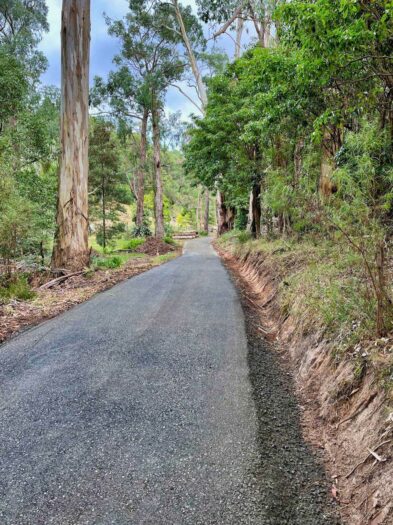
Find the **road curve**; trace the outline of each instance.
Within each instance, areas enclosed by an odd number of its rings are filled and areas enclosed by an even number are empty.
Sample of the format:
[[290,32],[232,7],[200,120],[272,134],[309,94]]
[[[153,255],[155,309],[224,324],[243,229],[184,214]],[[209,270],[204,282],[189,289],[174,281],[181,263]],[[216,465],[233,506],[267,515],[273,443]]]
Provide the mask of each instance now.
[[[182,257],[122,283],[58,317],[22,334],[0,347],[0,525],[158,525],[325,524],[320,498],[297,511],[297,493],[282,501],[276,470],[266,466],[261,470],[261,449],[258,414],[249,373],[248,348],[242,309],[234,285],[206,238],[188,242]],[[286,505],[290,501],[290,514],[272,513],[270,509]],[[298,461],[307,481],[309,467]],[[310,454],[300,442],[298,455]],[[270,487],[268,503],[264,489]],[[265,443],[269,451],[275,444]]]

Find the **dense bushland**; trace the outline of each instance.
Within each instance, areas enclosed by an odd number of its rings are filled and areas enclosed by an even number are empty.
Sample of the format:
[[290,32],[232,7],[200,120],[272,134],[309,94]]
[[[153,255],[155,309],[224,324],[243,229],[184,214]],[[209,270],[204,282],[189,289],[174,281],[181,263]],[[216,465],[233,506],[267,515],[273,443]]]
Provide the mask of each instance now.
[[[221,231],[233,227],[244,227],[248,216],[247,229],[253,237],[282,238],[293,247],[300,246],[313,258],[314,247],[323,246],[326,264],[315,268],[311,297],[317,295],[318,308],[329,302],[333,304],[326,315],[340,323],[343,299],[349,290],[344,316],[358,321],[348,302],[361,307],[355,310],[366,322],[367,329],[382,336],[392,329],[391,264],[393,161],[393,66],[391,53],[393,41],[392,3],[387,1],[364,2],[315,0],[278,2],[273,14],[274,28],[268,48],[258,45],[227,66],[225,71],[208,81],[208,102],[205,117],[195,119],[185,151],[187,171],[208,186],[224,192],[226,209],[236,218],[222,224]],[[329,294],[318,288],[318,282],[332,282]],[[349,287],[339,278],[343,272],[354,285]]]

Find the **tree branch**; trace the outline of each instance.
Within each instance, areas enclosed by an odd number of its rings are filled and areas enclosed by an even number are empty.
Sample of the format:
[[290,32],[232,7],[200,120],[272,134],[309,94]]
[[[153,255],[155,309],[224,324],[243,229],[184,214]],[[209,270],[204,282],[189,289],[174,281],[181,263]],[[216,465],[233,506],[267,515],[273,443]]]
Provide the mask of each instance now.
[[199,111],[203,114],[203,111],[201,107],[179,86],[175,84],[168,84],[173,87],[174,87],[194,105],[198,110]]
[[236,9],[231,18],[215,33],[214,32],[213,38],[215,39],[216,38],[227,31],[227,30],[232,24],[239,16],[244,8],[246,2],[242,2]]

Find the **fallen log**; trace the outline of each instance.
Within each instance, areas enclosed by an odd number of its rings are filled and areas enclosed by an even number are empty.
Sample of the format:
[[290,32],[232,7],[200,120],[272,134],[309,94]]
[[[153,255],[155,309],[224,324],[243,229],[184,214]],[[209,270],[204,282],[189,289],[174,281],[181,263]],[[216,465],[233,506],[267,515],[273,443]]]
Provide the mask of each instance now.
[[40,290],[48,289],[53,287],[54,286],[63,282],[69,278],[74,276],[83,274],[84,273],[83,269],[82,271],[80,271],[69,273],[65,275],[63,275],[45,283],[38,288]]
[[191,232],[181,232],[173,234],[173,239],[191,239],[195,238],[199,236],[197,232],[193,231]]

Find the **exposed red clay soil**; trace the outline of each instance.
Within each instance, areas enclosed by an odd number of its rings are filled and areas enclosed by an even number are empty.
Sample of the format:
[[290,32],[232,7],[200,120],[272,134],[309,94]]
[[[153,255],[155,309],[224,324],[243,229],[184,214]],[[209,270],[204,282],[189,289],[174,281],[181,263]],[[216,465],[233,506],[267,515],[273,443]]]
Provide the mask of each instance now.
[[146,271],[158,265],[159,261],[154,261],[152,257],[147,256],[131,259],[118,269],[101,270],[71,277],[65,281],[49,289],[39,289],[39,287],[54,278],[49,272],[32,275],[30,281],[37,294],[34,300],[28,301],[13,300],[4,304],[0,304],[0,344],[26,327],[35,325],[44,320],[54,317],[75,305],[85,301],[97,293],[105,290],[122,281]]
[[[289,367],[294,377],[302,413],[302,422],[305,438],[316,447],[323,450],[326,468],[332,479],[332,495],[338,502],[343,522],[350,525],[382,525],[393,524],[393,412],[387,408],[386,396],[372,370],[367,370],[362,378],[356,378],[352,363],[345,359],[335,362],[333,357],[334,341],[327,340],[317,331],[307,334],[290,316],[283,319],[278,302],[278,287],[280,278],[263,254],[249,254],[241,259],[215,246],[248,301],[259,312],[261,337],[265,337],[276,347],[282,358],[284,366]],[[393,346],[393,337],[384,340],[381,344]]]
[[153,256],[165,254],[176,250],[175,246],[174,246],[154,237],[148,237],[144,243],[137,247],[135,251],[139,253],[142,253]]

